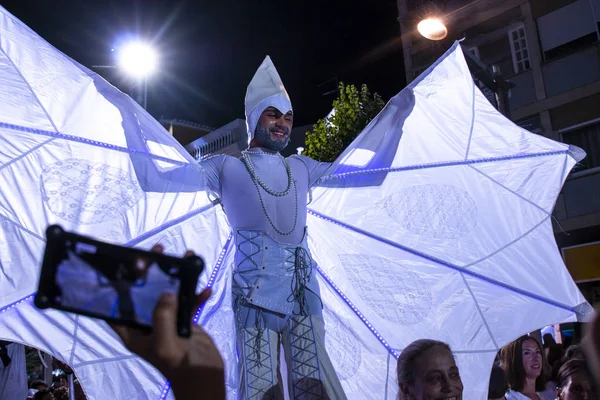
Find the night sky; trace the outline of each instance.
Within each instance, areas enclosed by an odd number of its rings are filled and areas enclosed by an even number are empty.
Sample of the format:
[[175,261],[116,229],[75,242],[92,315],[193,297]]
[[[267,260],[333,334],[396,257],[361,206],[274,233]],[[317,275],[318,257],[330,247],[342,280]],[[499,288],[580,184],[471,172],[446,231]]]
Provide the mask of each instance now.
[[[177,1],[141,0],[1,0],[2,5],[57,48],[89,68],[95,65],[115,65],[115,53],[110,51],[129,37],[138,37],[153,41],[160,53],[160,72],[151,78],[148,88],[148,109],[156,118],[169,117],[181,118],[216,127],[244,115],[243,103],[246,87],[265,55],[271,56],[282,78],[294,105],[296,126],[315,122],[329,112],[335,93],[326,96],[322,94],[335,89],[335,79],[354,84],[365,83],[387,100],[405,86],[402,54],[395,0],[292,0],[286,1],[264,0]],[[117,69],[99,69],[95,70],[122,90],[129,91],[131,86]]]

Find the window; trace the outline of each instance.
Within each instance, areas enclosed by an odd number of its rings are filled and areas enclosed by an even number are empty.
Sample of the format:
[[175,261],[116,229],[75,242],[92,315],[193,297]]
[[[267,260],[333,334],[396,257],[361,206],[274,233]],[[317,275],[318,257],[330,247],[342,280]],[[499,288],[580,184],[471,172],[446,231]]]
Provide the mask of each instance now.
[[527,40],[525,33],[524,25],[520,25],[508,32],[515,73],[519,73],[527,70],[531,68]]
[[591,46],[600,39],[598,36],[598,23],[600,20],[600,0],[575,0],[537,19],[537,23],[540,39],[541,49],[544,54],[545,61],[550,61]]
[[584,150],[587,155],[574,169],[574,171],[592,168],[596,167],[600,167],[600,123],[596,123],[577,129],[562,133],[563,142],[569,144],[574,145]]
[[554,48],[543,53],[546,62],[554,60],[588,48],[598,41],[598,37],[595,31],[585,36],[579,38],[567,43]]

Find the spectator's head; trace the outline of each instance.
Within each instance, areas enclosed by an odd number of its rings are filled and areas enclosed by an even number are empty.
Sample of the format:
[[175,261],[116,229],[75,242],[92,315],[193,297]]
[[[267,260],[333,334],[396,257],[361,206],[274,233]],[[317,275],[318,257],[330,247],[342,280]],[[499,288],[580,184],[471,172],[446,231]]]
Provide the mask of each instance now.
[[39,391],[34,395],[33,400],[55,400],[55,399],[52,393],[48,389],[44,389]]
[[565,353],[564,349],[563,348],[560,344],[553,344],[555,345],[550,345],[546,350],[546,357],[549,365],[551,366],[556,362],[560,360],[564,357]]
[[462,400],[463,386],[455,360],[449,346],[445,343],[439,341],[423,339],[412,343],[402,351],[397,364],[398,380],[400,387],[400,399],[422,400],[453,397],[457,400]]
[[544,354],[540,345],[534,338],[527,336],[523,336],[503,347],[501,351],[502,357],[502,364],[506,374],[509,387],[513,390],[519,392],[523,391],[527,381],[535,380],[535,390],[538,392],[544,391],[546,384],[546,376]]
[[568,348],[572,345],[573,341],[573,336],[564,336],[562,341],[564,348]]
[[562,400],[598,400],[600,396],[592,390],[591,377],[587,368],[584,360],[578,359],[571,359],[564,364],[560,369],[558,373],[557,384],[557,399]]
[[578,345],[572,345],[567,348],[567,349],[564,356],[565,361],[567,361],[573,359],[585,359],[584,353],[580,346]]
[[488,400],[493,400],[504,399],[505,394],[508,389],[508,385],[506,380],[506,376],[504,370],[499,366],[495,364],[492,368],[490,378],[488,396]]
[[36,380],[31,383],[30,388],[33,389],[40,391],[41,390],[46,389],[48,388],[47,384],[43,381],[40,380]]

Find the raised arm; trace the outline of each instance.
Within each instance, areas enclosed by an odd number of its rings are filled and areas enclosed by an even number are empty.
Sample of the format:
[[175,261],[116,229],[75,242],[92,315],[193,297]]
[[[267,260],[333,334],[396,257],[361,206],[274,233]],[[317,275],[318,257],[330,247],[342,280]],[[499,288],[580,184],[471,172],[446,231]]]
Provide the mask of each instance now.
[[[123,113],[123,125],[128,149],[133,150],[130,156],[138,181],[142,189],[147,192],[196,192],[206,189],[205,169],[194,160],[181,146],[174,138],[165,133],[162,126],[158,127],[158,123],[146,115],[127,113]],[[160,153],[176,153],[180,156],[177,164],[159,160],[150,155],[157,155],[157,149],[164,150]],[[141,125],[154,128],[147,135],[137,127]]]
[[[121,92],[116,90],[105,81],[96,75],[92,74],[96,88],[104,97],[118,109],[122,119],[122,127],[130,157],[140,187],[147,192],[171,193],[180,192],[194,192],[206,190],[210,180],[206,173],[212,168],[205,168],[194,160],[173,137],[169,135],[161,125],[128,96]],[[164,159],[178,159],[175,164]],[[163,156],[162,160],[155,156]]]

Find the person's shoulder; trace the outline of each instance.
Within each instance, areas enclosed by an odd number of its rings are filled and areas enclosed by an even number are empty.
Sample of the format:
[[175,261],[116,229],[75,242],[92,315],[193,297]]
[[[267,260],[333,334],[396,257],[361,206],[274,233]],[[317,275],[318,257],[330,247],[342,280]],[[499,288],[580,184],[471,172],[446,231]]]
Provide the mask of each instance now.
[[518,392],[517,392],[510,389],[506,392],[505,399],[508,400],[518,400],[527,399],[525,396]]
[[542,392],[537,394],[540,396],[541,400],[552,400],[556,399],[556,385],[552,382],[551,382],[547,384],[546,389]]
[[214,154],[206,157],[201,160],[200,162],[201,166],[203,163],[210,164],[218,164],[222,165],[226,163],[229,163],[239,161],[239,159],[230,155],[224,154]]
[[301,155],[295,154],[290,156],[289,155],[286,159],[292,166],[296,165],[298,167],[304,167],[308,170],[310,171],[312,166],[314,169],[314,164],[317,163],[314,159]]
[[302,155],[294,154],[285,158],[289,161],[303,162],[305,165],[309,165],[319,163],[319,162],[309,157]]
[[200,166],[202,166],[205,170],[209,171],[213,174],[218,174],[216,175],[235,173],[243,166],[242,162],[237,158],[229,155],[223,154],[214,154],[202,159],[200,162]]
[[311,158],[303,155],[295,154],[293,154],[287,157],[288,160],[292,159],[305,160],[315,161]]
[[236,159],[235,157],[225,154],[212,154],[202,158],[203,159],[199,162],[203,162],[211,160],[221,160],[232,159]]

